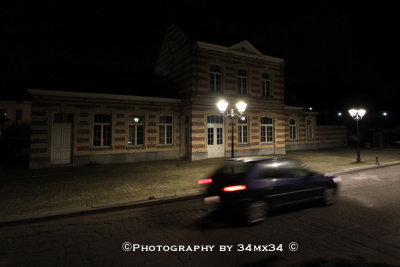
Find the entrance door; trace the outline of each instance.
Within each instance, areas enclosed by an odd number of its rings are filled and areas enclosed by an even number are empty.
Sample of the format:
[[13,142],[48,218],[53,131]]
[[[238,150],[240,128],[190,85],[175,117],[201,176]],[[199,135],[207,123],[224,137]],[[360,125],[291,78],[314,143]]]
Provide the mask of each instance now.
[[224,157],[225,155],[224,138],[224,132],[223,117],[221,116],[208,116],[207,132],[208,150],[208,158],[220,157]]
[[52,163],[57,164],[67,164],[71,162],[72,136],[72,114],[65,114],[57,113],[54,114],[52,130],[51,155],[51,159]]

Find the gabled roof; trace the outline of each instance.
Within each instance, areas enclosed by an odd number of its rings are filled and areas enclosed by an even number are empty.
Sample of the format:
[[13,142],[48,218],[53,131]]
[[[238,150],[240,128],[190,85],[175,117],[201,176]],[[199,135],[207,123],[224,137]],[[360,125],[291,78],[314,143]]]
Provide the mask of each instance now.
[[248,53],[252,54],[261,55],[263,54],[253,46],[249,41],[245,40],[229,47],[231,49]]
[[[273,62],[278,63],[283,63],[284,61],[283,59],[264,55],[261,53],[253,46],[247,41],[243,41],[239,43],[229,47],[203,42],[198,41],[197,43],[198,47],[211,50],[223,52],[227,53],[231,53],[237,55],[256,58],[258,59],[262,59]],[[242,47],[246,49],[246,46],[248,50],[242,51]]]
[[263,59],[274,62],[278,63],[282,63],[285,61],[283,59],[266,55],[261,52],[247,40],[240,41],[240,37],[236,35],[234,36],[227,34],[227,35],[222,32],[218,31],[213,31],[213,28],[206,28],[201,25],[196,24],[196,25],[181,24],[170,21],[169,23],[175,27],[195,44],[201,47],[209,49],[214,49],[217,51],[232,53],[250,57]]

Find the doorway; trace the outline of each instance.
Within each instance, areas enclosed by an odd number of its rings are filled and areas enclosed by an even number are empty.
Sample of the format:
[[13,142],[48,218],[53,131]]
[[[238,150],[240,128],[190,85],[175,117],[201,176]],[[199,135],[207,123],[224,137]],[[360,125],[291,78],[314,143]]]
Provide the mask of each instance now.
[[53,116],[52,132],[51,141],[51,162],[54,164],[66,164],[71,163],[72,137],[72,117],[73,119],[72,113],[54,113]]
[[207,119],[207,130],[208,158],[223,157],[225,156],[224,137],[224,131],[223,116],[208,116]]

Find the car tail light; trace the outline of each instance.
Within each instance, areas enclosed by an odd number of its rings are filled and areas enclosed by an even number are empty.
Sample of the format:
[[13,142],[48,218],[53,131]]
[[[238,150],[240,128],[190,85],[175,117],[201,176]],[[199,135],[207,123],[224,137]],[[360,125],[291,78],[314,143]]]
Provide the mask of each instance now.
[[234,185],[236,186],[232,186],[224,187],[223,190],[225,192],[230,192],[244,190],[246,189],[246,186],[244,185]]
[[212,183],[212,179],[210,178],[208,179],[202,179],[198,181],[198,184],[207,184]]

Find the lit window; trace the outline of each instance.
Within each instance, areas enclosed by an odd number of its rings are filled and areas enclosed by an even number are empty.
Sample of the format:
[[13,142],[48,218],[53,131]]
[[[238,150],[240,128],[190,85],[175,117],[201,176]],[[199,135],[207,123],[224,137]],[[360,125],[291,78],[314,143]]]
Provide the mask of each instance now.
[[144,120],[142,115],[130,115],[129,118],[129,128],[128,145],[139,146],[143,146],[144,144]]

